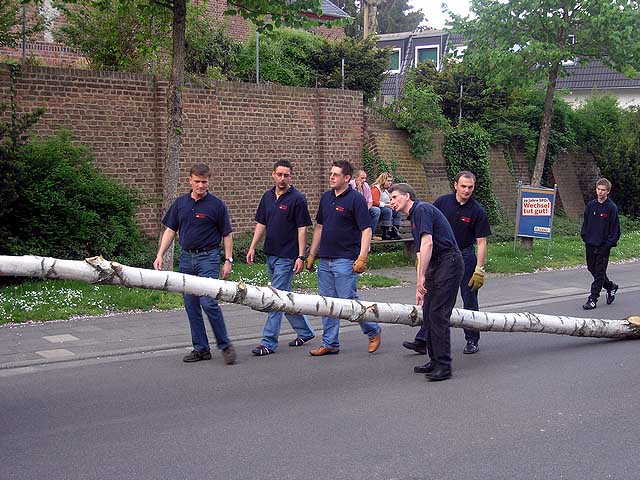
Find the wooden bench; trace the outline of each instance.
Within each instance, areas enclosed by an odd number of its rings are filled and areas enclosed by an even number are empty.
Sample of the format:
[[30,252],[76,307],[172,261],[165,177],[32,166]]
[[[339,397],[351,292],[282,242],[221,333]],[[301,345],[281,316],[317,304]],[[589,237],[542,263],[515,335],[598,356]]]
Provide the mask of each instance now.
[[[399,231],[402,238],[393,240],[372,240],[370,245],[382,245],[387,244],[402,243],[403,247],[403,255],[408,259],[415,259],[415,252],[413,236],[412,235],[410,222],[404,218],[402,223],[399,228]],[[379,236],[382,234],[377,231],[374,236]]]

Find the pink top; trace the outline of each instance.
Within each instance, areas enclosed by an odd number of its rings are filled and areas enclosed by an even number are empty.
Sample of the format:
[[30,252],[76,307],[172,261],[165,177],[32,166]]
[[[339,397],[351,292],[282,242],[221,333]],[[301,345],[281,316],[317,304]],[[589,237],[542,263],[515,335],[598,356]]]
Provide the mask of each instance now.
[[[362,194],[365,198],[365,199],[368,204],[373,202],[373,200],[370,187],[367,183],[368,182],[363,182]],[[357,191],[355,179],[350,181],[350,184],[353,189]]]

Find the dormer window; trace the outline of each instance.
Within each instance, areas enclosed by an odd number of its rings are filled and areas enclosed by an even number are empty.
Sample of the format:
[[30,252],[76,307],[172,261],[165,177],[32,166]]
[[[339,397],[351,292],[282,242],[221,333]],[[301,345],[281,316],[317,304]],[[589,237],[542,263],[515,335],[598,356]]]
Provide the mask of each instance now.
[[428,60],[433,62],[436,66],[436,70],[440,68],[439,57],[439,46],[415,46],[415,66],[417,66],[421,63]]
[[388,72],[391,73],[400,73],[401,61],[401,48],[393,48],[392,53],[390,59],[390,64]]

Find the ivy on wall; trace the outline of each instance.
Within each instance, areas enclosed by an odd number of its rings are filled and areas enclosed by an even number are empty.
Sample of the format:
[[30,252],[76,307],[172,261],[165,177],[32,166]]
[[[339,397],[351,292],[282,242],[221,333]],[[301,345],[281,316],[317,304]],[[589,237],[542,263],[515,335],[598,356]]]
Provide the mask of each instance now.
[[384,159],[377,154],[373,152],[365,145],[363,148],[362,154],[363,168],[367,175],[370,184],[381,174],[385,172],[392,172],[395,183],[406,182],[405,178],[397,172],[397,160],[393,160],[391,163],[387,163]]
[[447,162],[447,173],[451,182],[460,171],[469,170],[477,176],[476,185],[474,193],[474,197],[484,206],[491,224],[501,223],[497,200],[493,192],[488,154],[489,150],[490,136],[486,131],[476,124],[467,124],[446,132],[443,154]]

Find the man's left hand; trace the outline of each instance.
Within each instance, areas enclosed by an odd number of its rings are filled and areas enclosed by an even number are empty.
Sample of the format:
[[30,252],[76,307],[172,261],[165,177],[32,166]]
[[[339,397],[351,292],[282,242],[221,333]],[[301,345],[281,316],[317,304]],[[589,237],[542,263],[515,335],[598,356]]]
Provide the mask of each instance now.
[[474,272],[468,284],[472,291],[476,291],[482,287],[484,283],[484,271],[482,267],[476,267]]
[[232,263],[228,261],[225,260],[221,270],[221,279],[224,280],[229,277],[230,274],[232,269]]
[[363,273],[365,270],[367,266],[367,261],[368,261],[367,257],[361,256],[359,256],[356,260],[353,265],[353,272],[356,273]]

